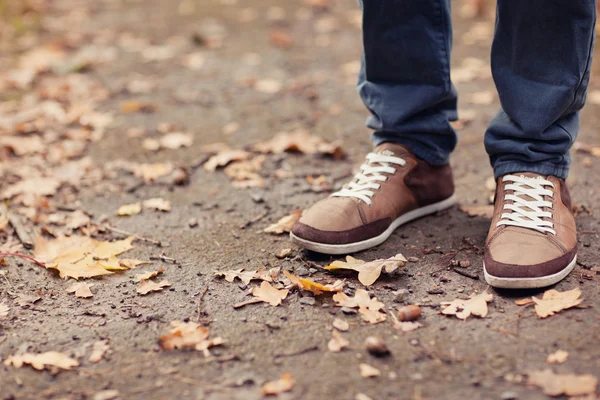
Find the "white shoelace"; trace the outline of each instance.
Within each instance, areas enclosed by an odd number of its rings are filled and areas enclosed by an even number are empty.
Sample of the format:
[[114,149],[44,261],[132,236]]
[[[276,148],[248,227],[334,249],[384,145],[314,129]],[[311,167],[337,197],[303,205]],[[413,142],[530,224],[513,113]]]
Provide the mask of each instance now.
[[332,194],[331,197],[347,197],[359,199],[369,205],[373,204],[371,199],[374,195],[376,190],[380,189],[381,185],[379,182],[384,182],[388,180],[388,177],[382,174],[395,174],[397,168],[392,165],[406,166],[406,161],[402,158],[393,156],[393,152],[384,151],[380,153],[369,153],[366,158],[368,160],[360,167],[360,171],[355,175],[352,181],[347,184],[339,191]]
[[521,227],[536,230],[542,233],[548,232],[555,235],[556,231],[553,228],[553,223],[542,218],[552,218],[552,212],[548,211],[544,211],[544,208],[552,208],[552,202],[544,200],[544,196],[548,196],[553,197],[553,191],[545,187],[554,188],[554,184],[547,180],[540,178],[531,178],[523,176],[509,175],[503,176],[503,182],[507,183],[504,188],[505,191],[514,191],[514,194],[504,194],[504,201],[513,201],[513,203],[504,205],[504,210],[511,210],[511,213],[503,213],[497,226],[505,225]]

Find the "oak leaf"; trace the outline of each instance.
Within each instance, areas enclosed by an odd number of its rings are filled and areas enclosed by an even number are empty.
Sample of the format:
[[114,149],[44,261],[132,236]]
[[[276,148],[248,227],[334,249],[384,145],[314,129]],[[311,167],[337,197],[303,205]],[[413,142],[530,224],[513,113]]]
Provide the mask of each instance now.
[[171,321],[171,328],[167,328],[168,334],[161,336],[159,340],[161,348],[166,350],[190,348],[194,349],[198,351],[203,351],[205,356],[210,356],[210,347],[221,345],[225,342],[219,337],[212,339],[208,339],[210,335],[209,329],[197,323],[191,322]]
[[290,215],[283,217],[274,224],[271,225],[264,229],[264,232],[278,235],[280,234],[287,233],[291,232],[293,225],[301,218],[303,210],[298,209],[293,211]]
[[470,298],[466,300],[462,299],[456,299],[451,302],[443,302],[441,306],[446,307],[442,310],[442,314],[447,315],[455,315],[457,318],[465,320],[472,315],[484,318],[487,316],[488,310],[487,303],[493,301],[493,295],[486,291],[478,295],[470,296]]
[[295,385],[295,381],[290,374],[286,374],[282,375],[279,380],[275,381],[270,381],[265,383],[262,388],[262,395],[277,395],[284,392],[288,392],[292,390]]
[[277,289],[273,287],[269,282],[263,281],[259,287],[255,287],[252,292],[252,295],[257,298],[257,300],[268,303],[272,306],[277,306],[281,304],[283,300],[287,297],[289,291],[286,289]]
[[142,280],[138,286],[136,290],[137,294],[145,295],[151,292],[160,291],[166,287],[172,286],[168,281],[164,280],[160,282],[156,283],[152,281],[146,280]]
[[335,329],[333,330],[332,331],[332,337],[328,343],[328,347],[329,351],[334,352],[339,352],[344,348],[349,346],[350,342],[341,335],[340,332]]
[[353,270],[359,272],[358,278],[361,283],[366,286],[370,286],[378,279],[383,269],[388,273],[392,273],[398,268],[403,267],[407,261],[405,257],[402,254],[398,254],[388,259],[380,259],[369,262],[357,259],[351,256],[347,256],[345,262],[341,261],[335,261],[324,268],[329,271],[342,269]]
[[222,271],[218,271],[213,274],[215,276],[222,276],[228,282],[233,283],[236,278],[241,280],[246,286],[253,280],[261,280],[265,281],[272,282],[272,278],[267,270],[263,269],[259,269],[255,271],[247,271],[243,268],[236,270]]
[[106,338],[105,340],[96,341],[93,345],[93,349],[91,354],[89,358],[88,359],[89,362],[96,363],[100,361],[103,357],[106,352],[110,350],[109,342]]
[[117,216],[131,216],[136,215],[141,213],[142,209],[142,203],[140,202],[135,202],[137,203],[128,204],[120,206],[116,213]]
[[357,289],[354,297],[348,297],[344,292],[339,292],[333,295],[333,299],[336,303],[337,306],[342,307],[357,308],[363,320],[371,324],[375,324],[386,320],[386,314],[380,311],[386,306],[375,298],[371,298],[368,292],[363,289]]
[[283,272],[286,277],[291,281],[291,283],[304,290],[310,291],[316,295],[319,295],[324,292],[339,292],[343,290],[343,281],[338,280],[332,284],[323,285],[306,278],[299,278],[284,270]]
[[532,298],[535,303],[535,310],[539,318],[545,318],[553,315],[563,310],[574,307],[580,304],[584,300],[579,298],[581,295],[581,291],[578,287],[569,291],[561,292],[553,289],[546,291],[543,295],[541,300],[533,296]]
[[70,286],[67,290],[68,293],[74,293],[76,297],[83,298],[89,298],[93,297],[93,293],[91,292],[90,287],[94,285],[92,284],[88,284],[84,282],[77,282]]
[[28,364],[38,370],[42,370],[46,367],[56,367],[65,370],[69,370],[73,367],[79,366],[79,362],[76,360],[60,352],[52,351],[38,354],[26,353],[19,355],[10,356],[4,361],[4,365],[12,365],[17,368],[21,368],[24,364]]
[[596,392],[597,384],[597,378],[592,375],[556,374],[549,368],[541,371],[532,371],[528,373],[528,385],[537,386],[541,388],[546,395],[553,396],[558,396],[562,395],[573,396],[580,396],[592,394]]

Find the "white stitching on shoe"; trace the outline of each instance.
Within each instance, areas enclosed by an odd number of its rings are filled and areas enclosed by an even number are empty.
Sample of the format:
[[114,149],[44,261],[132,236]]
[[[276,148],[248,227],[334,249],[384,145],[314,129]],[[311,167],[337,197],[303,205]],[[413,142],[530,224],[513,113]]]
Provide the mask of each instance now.
[[393,156],[393,152],[386,151],[379,153],[369,153],[366,158],[368,160],[360,167],[360,171],[354,176],[353,180],[348,183],[339,191],[331,194],[331,197],[347,197],[356,198],[364,202],[369,206],[373,203],[371,199],[374,195],[376,190],[380,189],[381,184],[377,182],[384,182],[388,180],[388,177],[382,174],[395,174],[397,168],[391,165],[395,165],[406,166],[406,161],[402,158]]
[[553,205],[551,201],[544,200],[544,196],[554,197],[553,191],[546,188],[548,186],[554,189],[554,183],[540,177],[534,178],[512,175],[507,175],[503,177],[502,181],[507,183],[504,188],[505,191],[513,191],[514,194],[504,194],[504,202],[513,201],[513,204],[504,204],[503,210],[511,210],[511,213],[502,213],[500,221],[495,225],[498,227],[504,225],[521,227],[535,230],[543,233],[547,232],[556,235],[553,222],[544,220],[542,218],[552,218],[552,211],[543,211],[543,207],[552,209]]

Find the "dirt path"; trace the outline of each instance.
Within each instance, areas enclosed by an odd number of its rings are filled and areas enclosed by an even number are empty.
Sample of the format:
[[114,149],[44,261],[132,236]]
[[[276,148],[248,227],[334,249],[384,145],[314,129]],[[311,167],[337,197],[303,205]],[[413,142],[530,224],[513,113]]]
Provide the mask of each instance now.
[[[266,234],[262,229],[298,208],[305,208],[326,194],[315,192],[304,177],[324,175],[332,187],[342,182],[369,149],[369,136],[362,124],[366,115],[352,84],[361,46],[356,9],[353,2],[324,2],[332,6],[321,10],[298,1],[253,0],[225,1],[97,1],[57,0],[43,13],[41,34],[31,34],[35,41],[70,43],[69,52],[93,46],[96,60],[103,49],[114,51],[114,57],[80,74],[107,89],[107,97],[97,102],[97,110],[115,116],[103,139],[91,142],[85,151],[99,170],[118,159],[138,163],[173,162],[189,172],[189,183],[175,186],[172,181],[144,184],[124,173],[103,173],[100,178],[87,176],[76,190],[61,190],[55,204],[87,212],[95,223],[107,222],[116,228],[160,241],[161,246],[138,240],[127,258],[156,261],[139,271],[161,268],[172,287],[146,296],[137,295],[133,271],[92,280],[92,299],[81,299],[65,292],[70,283],[41,267],[11,258],[0,270],[0,300],[10,307],[9,318],[0,321],[0,359],[27,349],[31,352],[59,351],[77,358],[82,366],[56,374],[0,364],[0,395],[5,399],[94,399],[99,392],[116,389],[123,399],[260,399],[262,384],[289,372],[297,382],[292,391],[278,395],[282,399],[546,399],[540,388],[526,387],[524,373],[547,368],[546,357],[560,348],[570,353],[565,364],[551,366],[555,372],[600,375],[600,277],[589,270],[599,265],[600,159],[576,152],[570,183],[575,203],[584,210],[577,216],[580,250],[578,268],[555,289],[581,288],[585,308],[568,310],[545,320],[537,318],[531,307],[518,307],[513,301],[542,292],[494,292],[487,319],[471,318],[465,321],[440,315],[440,303],[486,290],[481,269],[483,244],[490,220],[471,216],[457,208],[407,225],[382,246],[357,255],[364,261],[401,254],[412,259],[397,275],[382,278],[368,290],[391,310],[405,303],[421,305],[423,328],[407,333],[397,332],[390,321],[374,325],[365,324],[358,315],[345,315],[328,295],[315,297],[293,290],[280,307],[256,304],[234,310],[233,305],[246,299],[250,286],[213,278],[214,271],[279,267],[315,280],[331,281],[331,275],[319,270],[331,260],[294,249],[294,256],[280,260],[274,254],[291,246],[286,237]],[[489,193],[484,184],[491,174],[482,142],[484,128],[498,107],[498,99],[480,94],[494,89],[487,72],[492,20],[485,18],[466,20],[456,14],[454,56],[461,107],[471,119],[460,132],[461,143],[453,158],[459,201],[464,205],[487,205]],[[294,129],[304,129],[330,141],[340,141],[348,156],[345,160],[299,154],[269,155],[260,174],[268,178],[266,188],[236,190],[221,171],[212,173],[198,167],[202,146],[220,141],[241,148]],[[158,339],[173,320],[201,322],[227,343],[206,359],[201,352],[160,350]],[[161,123],[174,123],[178,130],[194,133],[191,147],[153,152],[142,148],[144,138],[160,138],[156,130]],[[167,213],[147,211],[131,217],[114,216],[119,206],[155,197],[171,200],[173,210]],[[600,146],[598,105],[589,105],[582,115],[581,142]],[[338,354],[327,350],[333,318],[345,319],[351,327],[344,335],[351,346]],[[366,336],[381,336],[392,351],[390,357],[374,358],[362,347]],[[53,72],[48,72],[29,88],[4,90],[0,102],[23,101]],[[2,67],[14,68],[16,57],[28,49],[27,33],[0,60]],[[126,100],[141,100],[158,107],[153,113],[122,113],[119,108]],[[93,342],[108,339],[112,350],[98,363],[87,362]],[[12,156],[4,165],[2,189],[17,181],[19,161]],[[272,80],[283,87],[276,93],[263,93],[251,87],[257,80]],[[381,370],[380,377],[362,378],[358,372],[362,362]],[[449,267],[450,255],[456,252],[467,273],[459,274]],[[343,274],[350,292],[362,287],[353,274]],[[113,232],[93,230],[95,236],[106,240],[124,237]],[[292,171],[292,178],[273,179],[276,170]],[[132,137],[130,128],[145,128],[144,137]],[[22,296],[40,297],[32,305]],[[159,260],[162,253],[175,261]],[[593,79],[590,91],[600,87]],[[404,301],[396,299],[404,289]]]

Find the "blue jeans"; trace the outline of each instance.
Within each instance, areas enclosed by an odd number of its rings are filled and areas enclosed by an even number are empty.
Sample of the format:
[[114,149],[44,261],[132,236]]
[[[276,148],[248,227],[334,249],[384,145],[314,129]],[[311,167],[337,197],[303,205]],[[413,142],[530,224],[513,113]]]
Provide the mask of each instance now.
[[[532,172],[566,178],[571,160],[569,152],[579,129],[579,111],[584,105],[590,74],[596,14],[595,0],[498,0],[496,28],[491,54],[491,68],[502,108],[486,130],[484,142],[496,177],[513,172]],[[450,0],[362,0],[364,55],[358,83],[359,95],[372,114],[367,121],[367,126],[374,130],[373,139],[375,145],[389,141],[408,145],[417,156],[434,165],[445,165],[457,142],[457,136],[449,122],[457,119],[457,92],[450,79],[450,58],[452,39]]]

